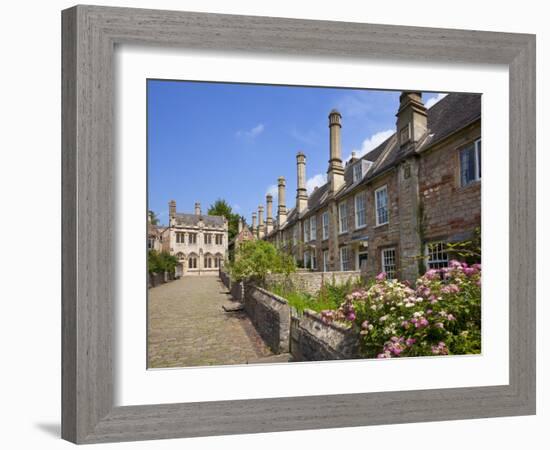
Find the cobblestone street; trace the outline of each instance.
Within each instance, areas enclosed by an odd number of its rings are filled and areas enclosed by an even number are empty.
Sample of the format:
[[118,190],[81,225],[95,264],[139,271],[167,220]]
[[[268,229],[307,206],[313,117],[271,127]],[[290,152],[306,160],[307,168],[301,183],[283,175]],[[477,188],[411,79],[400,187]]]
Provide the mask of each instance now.
[[148,368],[157,368],[236,364],[244,364],[254,362],[278,362],[281,356],[274,356],[258,334],[244,312],[229,313],[223,312],[222,305],[234,304],[226,289],[217,276],[189,276],[148,290]]

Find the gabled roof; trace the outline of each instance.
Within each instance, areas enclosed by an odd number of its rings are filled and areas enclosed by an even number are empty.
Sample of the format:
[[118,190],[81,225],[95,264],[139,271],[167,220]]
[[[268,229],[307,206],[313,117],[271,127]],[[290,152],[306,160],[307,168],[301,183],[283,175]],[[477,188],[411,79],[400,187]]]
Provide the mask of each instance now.
[[176,224],[180,226],[198,226],[199,221],[202,221],[206,227],[213,227],[224,228],[224,216],[203,215],[199,215],[186,213],[176,213],[174,217]]
[[[481,115],[481,94],[451,93],[427,110],[427,117],[428,133],[416,144],[402,147],[398,145],[398,140],[395,133],[378,146],[354,162],[347,165],[344,172],[344,185],[335,195],[336,199],[342,197],[360,185],[367,183],[375,177],[394,166],[402,159],[415,153],[423,152],[452,134],[480,119]],[[326,183],[309,194],[307,209],[301,214],[304,216],[323,207],[329,195],[328,183]],[[370,161],[372,165],[362,179],[354,183],[353,181],[352,166],[363,160]],[[283,229],[293,225],[299,218],[294,207],[288,214],[286,223]]]

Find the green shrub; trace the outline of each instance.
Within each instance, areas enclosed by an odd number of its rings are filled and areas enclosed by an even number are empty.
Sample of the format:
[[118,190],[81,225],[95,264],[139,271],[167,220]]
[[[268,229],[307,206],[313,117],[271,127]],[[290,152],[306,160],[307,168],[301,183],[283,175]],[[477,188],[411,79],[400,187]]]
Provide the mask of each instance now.
[[148,253],[148,271],[151,273],[159,273],[168,272],[172,274],[175,274],[175,269],[178,263],[178,260],[175,256],[171,255],[167,252],[159,252],[155,250],[150,250]]

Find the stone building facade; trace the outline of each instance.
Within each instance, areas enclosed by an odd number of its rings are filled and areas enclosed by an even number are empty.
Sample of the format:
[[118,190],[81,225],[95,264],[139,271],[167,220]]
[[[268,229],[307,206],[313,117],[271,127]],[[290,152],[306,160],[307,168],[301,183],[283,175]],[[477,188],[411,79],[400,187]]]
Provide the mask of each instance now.
[[451,93],[427,110],[420,92],[402,92],[397,113],[395,133],[376,148],[358,159],[354,154],[344,166],[341,154],[342,115],[334,109],[329,115],[329,162],[326,184],[317,188],[308,196],[306,188],[306,154],[297,153],[297,190],[295,206],[287,210],[284,177],[279,177],[277,220],[273,220],[271,198],[266,198],[267,221],[273,229],[256,227],[253,216],[253,233],[287,250],[305,267],[318,271],[339,271],[364,270],[370,277],[385,271],[389,277],[413,280],[427,267],[444,267],[449,259],[446,243],[465,240],[481,225],[481,95]]
[[228,247],[228,223],[226,218],[221,216],[203,215],[200,203],[195,203],[195,214],[176,212],[176,203],[173,199],[169,204],[169,225],[163,233],[162,245],[164,250],[177,257],[179,261],[175,276],[192,275],[217,275],[220,268],[226,256]]

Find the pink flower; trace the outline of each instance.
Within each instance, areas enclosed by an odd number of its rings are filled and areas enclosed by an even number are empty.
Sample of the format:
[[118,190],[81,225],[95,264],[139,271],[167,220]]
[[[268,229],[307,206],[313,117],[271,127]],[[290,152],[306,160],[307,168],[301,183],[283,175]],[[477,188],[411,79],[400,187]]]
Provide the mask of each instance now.
[[429,280],[432,280],[438,278],[439,276],[438,271],[434,269],[430,269],[425,273],[425,277]]
[[361,328],[366,329],[367,329],[369,324],[368,320],[366,320],[361,324]]
[[443,329],[444,328],[444,324],[440,322],[437,322],[435,325],[436,329],[437,328]]
[[473,275],[477,273],[477,270],[472,267],[467,267],[469,268],[464,268],[464,273],[468,276],[469,276]]
[[405,342],[408,347],[412,346],[416,341],[416,339],[412,338],[408,338]]
[[356,316],[352,311],[351,313],[349,313],[346,317],[347,320],[351,322],[355,320]]
[[386,280],[387,274],[385,272],[381,272],[376,276],[376,280],[379,282]]

